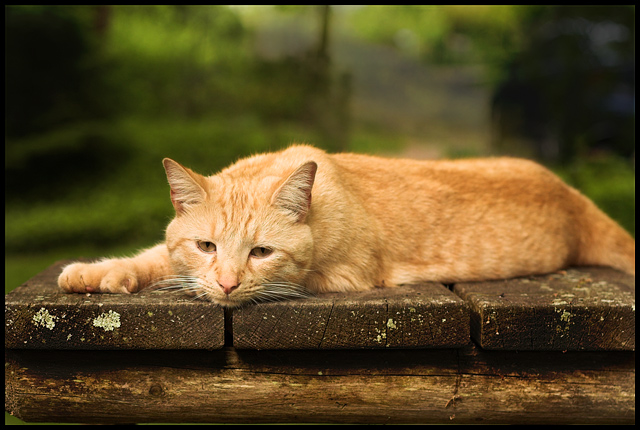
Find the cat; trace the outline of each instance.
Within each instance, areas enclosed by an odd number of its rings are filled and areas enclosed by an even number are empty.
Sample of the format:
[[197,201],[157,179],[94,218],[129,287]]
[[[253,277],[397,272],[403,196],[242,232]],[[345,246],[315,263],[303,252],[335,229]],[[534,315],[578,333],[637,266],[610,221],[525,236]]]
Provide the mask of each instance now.
[[231,308],[264,299],[293,297],[309,292],[352,292],[424,281],[447,283],[500,279],[553,272],[571,265],[605,265],[635,275],[635,240],[584,196],[536,162],[507,157],[448,161],[421,161],[352,154],[330,154],[309,145],[294,145],[283,151],[248,157],[212,176],[204,177],[170,159],[163,160],[176,215],[166,229],[166,241],[131,258],[107,259],[94,263],[75,263],[64,268],[57,282],[67,292],[132,293],[153,285],[177,284],[193,295]]

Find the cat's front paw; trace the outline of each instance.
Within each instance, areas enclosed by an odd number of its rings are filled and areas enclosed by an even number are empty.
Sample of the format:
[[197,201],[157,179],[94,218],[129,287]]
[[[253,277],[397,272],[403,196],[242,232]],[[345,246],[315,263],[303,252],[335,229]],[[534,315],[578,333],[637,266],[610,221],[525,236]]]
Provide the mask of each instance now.
[[96,263],[74,263],[64,268],[58,279],[58,285],[67,292],[72,293],[132,293],[138,291],[139,283],[134,269],[131,263],[121,260],[107,260]]

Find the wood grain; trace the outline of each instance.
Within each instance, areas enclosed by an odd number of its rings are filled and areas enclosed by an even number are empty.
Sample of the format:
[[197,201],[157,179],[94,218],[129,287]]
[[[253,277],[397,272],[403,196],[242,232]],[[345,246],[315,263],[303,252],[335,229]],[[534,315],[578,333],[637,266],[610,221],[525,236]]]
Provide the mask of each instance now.
[[56,283],[57,277],[67,261],[60,261],[5,296],[5,348],[50,349],[214,349],[224,347],[224,313],[222,308],[212,303],[193,300],[187,296],[172,292],[145,291],[132,295],[109,294],[67,294],[60,290]]
[[265,303],[233,311],[233,345],[237,348],[268,349],[333,349],[356,348],[402,348],[433,347],[448,348],[465,346],[469,341],[469,313],[467,305],[442,285],[433,283],[428,284],[376,289],[360,293],[340,294],[323,294],[310,299],[296,301]]
[[471,311],[471,331],[473,339],[486,349],[535,350],[635,350],[635,277],[610,269],[593,267],[589,268],[576,268],[553,274],[490,282],[464,283],[456,284],[453,291],[469,304]]
[[225,312],[222,308],[209,302],[197,301],[180,293],[148,291],[130,295],[86,294],[64,294],[56,285],[57,276],[66,262],[58,262],[5,297],[5,348],[65,349],[216,349],[225,345],[225,331],[230,332],[226,344],[241,348],[270,349],[307,349],[460,347],[469,342],[469,334],[485,349],[535,350],[635,350],[635,278],[607,268],[580,268],[543,276],[526,277],[499,281],[455,284],[453,291],[434,283],[373,290],[352,294],[326,294],[303,300],[266,303]]
[[99,351],[55,351],[9,350],[5,351],[5,409],[29,422],[137,423],[148,422],[272,423],[459,423],[510,424],[633,423],[635,419],[635,354],[630,352],[526,352],[484,351],[470,344],[459,349],[377,350],[267,351],[224,349],[212,351]]

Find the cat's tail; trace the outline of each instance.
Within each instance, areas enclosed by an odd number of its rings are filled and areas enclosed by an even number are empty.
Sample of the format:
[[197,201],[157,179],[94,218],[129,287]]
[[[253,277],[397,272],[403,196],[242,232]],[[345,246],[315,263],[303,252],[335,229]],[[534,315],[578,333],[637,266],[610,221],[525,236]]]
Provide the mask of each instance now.
[[580,242],[576,263],[580,265],[596,265],[609,266],[635,276],[635,241],[631,235],[603,212],[591,201],[583,197],[585,203],[583,212],[579,218],[583,221],[578,223]]

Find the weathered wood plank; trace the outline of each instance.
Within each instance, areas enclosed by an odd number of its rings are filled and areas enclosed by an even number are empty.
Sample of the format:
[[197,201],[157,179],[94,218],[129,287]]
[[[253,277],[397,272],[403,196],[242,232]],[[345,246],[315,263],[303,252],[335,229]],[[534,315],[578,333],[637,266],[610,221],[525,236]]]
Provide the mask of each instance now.
[[340,294],[323,294],[313,298],[296,301],[265,303],[233,311],[233,345],[237,348],[272,349],[333,349],[356,348],[404,348],[433,347],[448,348],[465,346],[469,341],[469,312],[466,304],[440,284],[429,284],[377,289],[360,293]]
[[466,301],[471,309],[471,335],[484,349],[532,350],[635,350],[635,277],[608,268],[588,268],[572,269],[554,274],[498,281],[456,284],[453,291]]
[[9,348],[78,349],[212,349],[223,347],[225,327],[233,330],[233,344],[239,348],[276,349],[309,349],[458,347],[468,343],[470,320],[473,337],[483,348],[522,350],[635,350],[635,278],[610,269],[599,268],[575,269],[556,274],[491,282],[458,284],[454,289],[457,296],[438,283],[373,290],[356,294],[327,294],[304,300],[261,304],[236,310],[226,323],[223,309],[208,302],[196,301],[180,293],[144,291],[134,295],[65,294],[56,287],[57,276],[65,262],[58,262],[5,297],[5,346]]
[[508,424],[633,423],[635,419],[635,354],[631,352],[527,352],[487,351],[470,345],[457,349],[298,351],[265,351],[225,349],[212,351],[166,351],[161,354],[151,351],[53,351],[9,350],[5,352],[5,409],[26,421],[104,423],[161,422],[263,423],[274,422],[345,423],[462,423]]
[[56,280],[63,266],[69,262],[62,261],[57,263],[5,296],[5,348],[65,349],[210,349],[221,348],[224,344],[224,313],[222,308],[211,303],[193,300],[187,296],[170,292],[148,291],[130,295],[108,294],[66,294],[57,287]]

